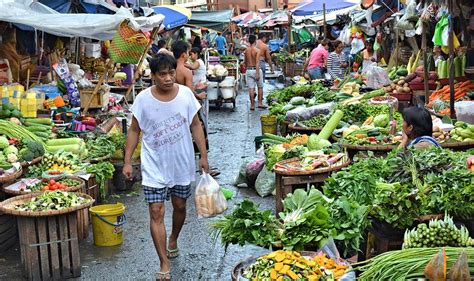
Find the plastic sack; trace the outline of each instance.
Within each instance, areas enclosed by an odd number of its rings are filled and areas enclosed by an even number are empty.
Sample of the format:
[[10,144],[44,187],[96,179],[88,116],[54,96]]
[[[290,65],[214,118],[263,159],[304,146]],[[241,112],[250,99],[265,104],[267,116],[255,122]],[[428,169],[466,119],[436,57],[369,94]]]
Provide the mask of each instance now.
[[427,279],[433,281],[437,281],[446,280],[446,275],[447,259],[444,247],[429,261],[424,270],[424,274]]
[[286,115],[286,120],[297,121],[308,120],[317,115],[328,115],[331,111],[335,104],[336,103],[330,102],[309,107],[305,107],[301,106],[287,112]]
[[391,82],[386,71],[375,63],[371,63],[365,70],[365,75],[367,78],[366,86],[369,88],[377,89],[385,86],[390,84]]
[[448,279],[450,280],[463,281],[467,281],[471,280],[470,275],[470,270],[468,262],[468,257],[467,253],[463,251],[449,271],[448,275]]
[[351,270],[349,262],[341,258],[336,246],[332,237],[331,236],[323,247],[321,247],[320,252],[326,253],[328,257],[333,259],[338,263],[349,266],[349,270],[337,280],[342,281],[351,281],[356,280],[355,271]]
[[255,185],[256,180],[259,174],[262,170],[263,169],[265,160],[263,159],[258,159],[249,163],[246,168],[246,176],[247,186],[251,188],[253,188]]
[[365,48],[365,45],[363,40],[359,38],[354,38],[351,43],[351,49],[350,54],[354,55],[357,54]]
[[233,181],[234,186],[240,187],[244,187],[242,185],[247,184],[246,170],[249,163],[250,162],[246,161],[240,166],[237,176],[234,179],[234,183]]
[[199,218],[208,217],[214,216],[223,212],[227,209],[227,202],[222,192],[218,183],[207,173],[203,173],[195,191],[195,202],[197,214]]
[[273,194],[272,193],[275,188],[276,183],[275,178],[275,174],[267,169],[262,169],[262,170],[257,177],[255,184],[255,189],[258,195],[262,197],[269,196],[267,195]]

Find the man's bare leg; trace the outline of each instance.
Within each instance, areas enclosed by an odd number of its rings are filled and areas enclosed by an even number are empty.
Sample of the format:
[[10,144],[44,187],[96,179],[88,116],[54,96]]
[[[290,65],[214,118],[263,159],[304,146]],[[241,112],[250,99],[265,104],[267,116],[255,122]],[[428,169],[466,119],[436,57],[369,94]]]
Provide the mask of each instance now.
[[172,227],[172,231],[169,238],[168,243],[168,254],[170,258],[176,257],[178,255],[178,251],[177,241],[181,230],[184,224],[186,217],[186,200],[172,195],[171,199],[173,207]]
[[264,108],[265,106],[263,104],[263,88],[258,88],[258,107],[260,108]]
[[249,89],[250,106],[250,110],[254,110],[255,108],[255,89]]
[[160,272],[170,272],[170,266],[168,258],[166,255],[166,230],[164,221],[165,209],[164,203],[153,203],[149,205],[150,221],[150,229],[154,244],[158,255],[160,260]]

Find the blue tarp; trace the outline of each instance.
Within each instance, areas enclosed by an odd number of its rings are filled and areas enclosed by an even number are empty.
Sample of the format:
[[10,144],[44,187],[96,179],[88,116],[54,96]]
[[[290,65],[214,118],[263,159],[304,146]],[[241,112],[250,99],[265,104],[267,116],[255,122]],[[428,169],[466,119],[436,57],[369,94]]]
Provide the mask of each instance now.
[[69,13],[71,9],[71,1],[67,0],[41,0],[37,2],[39,2],[51,8],[60,13]]
[[342,0],[313,0],[302,3],[292,10],[292,14],[295,16],[307,16],[319,14],[323,12],[323,3],[325,6],[326,12],[330,12],[351,7],[356,5],[355,3]]

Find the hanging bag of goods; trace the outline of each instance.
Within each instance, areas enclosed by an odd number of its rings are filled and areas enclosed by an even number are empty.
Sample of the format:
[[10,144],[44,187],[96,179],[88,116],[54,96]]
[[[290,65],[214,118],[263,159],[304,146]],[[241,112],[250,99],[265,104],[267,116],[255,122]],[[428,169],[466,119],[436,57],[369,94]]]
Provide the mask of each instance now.
[[129,26],[128,21],[123,21],[120,25],[115,35],[114,36],[109,49],[109,56],[114,62],[119,63],[138,64],[141,57],[145,51],[149,43],[149,37],[146,36],[145,33],[136,30]]

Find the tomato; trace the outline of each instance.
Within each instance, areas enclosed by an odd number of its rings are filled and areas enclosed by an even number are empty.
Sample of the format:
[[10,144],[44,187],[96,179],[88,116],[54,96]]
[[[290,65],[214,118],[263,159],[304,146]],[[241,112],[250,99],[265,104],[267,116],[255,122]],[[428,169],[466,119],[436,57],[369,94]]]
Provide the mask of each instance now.
[[57,186],[55,185],[53,185],[49,187],[49,190],[56,190],[57,188]]
[[51,185],[53,185],[57,182],[53,179],[51,179],[50,182]]

